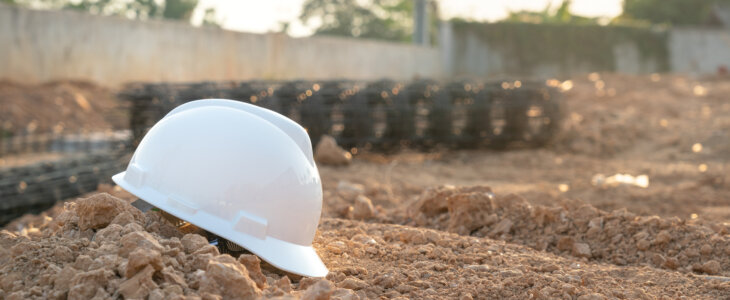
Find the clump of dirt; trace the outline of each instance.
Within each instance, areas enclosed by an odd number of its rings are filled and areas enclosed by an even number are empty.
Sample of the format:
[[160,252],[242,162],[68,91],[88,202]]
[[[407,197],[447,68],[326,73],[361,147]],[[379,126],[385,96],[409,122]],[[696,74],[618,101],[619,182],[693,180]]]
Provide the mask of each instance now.
[[8,133],[75,133],[83,130],[90,131],[117,130],[127,128],[126,110],[122,109],[112,90],[92,83],[76,81],[57,81],[34,85],[28,85],[7,81],[0,81],[0,121],[0,131]]
[[48,298],[64,299],[117,298],[121,296],[128,299],[166,299],[183,296],[210,299],[254,299],[259,297],[292,296],[307,299],[357,299],[357,294],[349,289],[338,287],[326,279],[309,278],[293,283],[287,275],[279,271],[262,268],[258,257],[245,253],[237,258],[221,253],[202,236],[195,234],[183,234],[153,210],[144,214],[125,201],[105,193],[100,193],[87,198],[65,203],[64,208],[55,218],[47,217],[32,231],[18,232],[0,231],[0,298],[10,299]]
[[730,276],[730,239],[728,235],[730,224],[712,224],[707,226],[685,221],[678,218],[661,218],[657,216],[638,216],[624,209],[611,212],[602,211],[588,204],[576,204],[567,207],[532,205],[522,197],[512,194],[497,196],[487,187],[480,186],[455,188],[450,186],[428,189],[409,209],[408,214],[413,220],[407,224],[444,230],[458,234],[492,238],[523,245],[542,251],[622,265],[649,265],[659,268],[716,275]]
[[315,148],[314,158],[318,163],[328,165],[349,165],[352,159],[351,153],[338,146],[336,140],[331,136],[327,135],[323,135],[320,139]]

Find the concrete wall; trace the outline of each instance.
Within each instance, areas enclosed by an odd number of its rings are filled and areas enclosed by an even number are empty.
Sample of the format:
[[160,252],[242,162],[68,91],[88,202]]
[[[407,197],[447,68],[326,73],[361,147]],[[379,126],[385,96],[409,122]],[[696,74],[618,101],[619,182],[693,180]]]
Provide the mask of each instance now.
[[695,74],[704,74],[715,73],[721,68],[730,69],[730,30],[692,29],[673,29],[670,33],[669,43],[670,59],[671,69],[676,72]]
[[[560,77],[599,71],[620,72],[634,74],[660,72],[667,71],[666,54],[666,38],[660,34],[628,28],[619,28],[598,26],[564,25],[508,24],[461,24],[457,26],[442,26],[442,36],[448,37],[452,40],[442,40],[442,46],[451,58],[442,64],[456,77],[502,77],[507,76]],[[657,51],[648,53],[642,52],[642,46]],[[644,36],[649,38],[639,42]]]
[[160,21],[131,21],[118,18],[94,16],[70,11],[38,11],[0,5],[0,77],[25,82],[36,82],[62,78],[91,80],[110,85],[117,85],[131,81],[188,81],[266,79],[324,79],[343,78],[368,80],[381,78],[410,79],[415,76],[442,78],[441,57],[438,49],[411,45],[351,39],[322,37],[297,39],[280,34],[252,34],[227,31],[214,28],[195,28],[183,23]]
[[646,32],[617,32],[616,28],[577,26],[509,25],[474,24],[467,26],[443,25],[437,48],[355,39],[325,37],[293,38],[280,34],[253,34],[227,31],[214,28],[196,28],[184,23],[164,21],[131,21],[119,18],[103,17],[68,11],[35,11],[0,4],[0,77],[23,82],[38,82],[57,79],[76,79],[97,81],[112,86],[131,81],[184,81],[274,79],[332,79],[341,78],[369,80],[384,78],[407,80],[417,76],[437,79],[449,76],[462,77],[532,76],[541,77],[563,76],[598,71],[611,71],[629,73],[646,73],[667,71],[700,74],[715,73],[721,67],[730,68],[730,30],[674,29],[665,35]]

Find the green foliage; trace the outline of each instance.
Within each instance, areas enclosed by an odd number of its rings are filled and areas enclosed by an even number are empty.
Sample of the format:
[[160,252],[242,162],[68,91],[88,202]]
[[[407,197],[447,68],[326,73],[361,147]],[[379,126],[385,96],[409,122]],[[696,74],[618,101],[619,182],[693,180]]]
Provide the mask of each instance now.
[[[301,21],[306,24],[320,22],[319,26],[314,33],[318,35],[329,35],[390,40],[407,42],[412,40],[413,22],[413,0],[372,0],[368,1],[348,0],[307,0],[304,5],[300,17]],[[437,23],[432,15],[431,36],[435,35]]]
[[88,12],[95,14],[121,16],[134,19],[143,19],[156,18],[162,10],[160,4],[153,0],[138,0],[130,1],[108,0],[82,0],[78,2],[67,2],[60,8]]
[[653,24],[676,25],[707,25],[712,23],[712,9],[718,5],[730,5],[730,0],[628,0],[624,0],[622,15],[617,18],[616,22],[639,21],[646,21]]
[[220,21],[217,19],[216,12],[214,8],[207,8],[204,13],[204,18],[203,16],[202,25],[204,26],[211,27],[221,27]]
[[162,13],[162,17],[168,19],[189,20],[194,10],[198,3],[198,0],[166,0],[165,2],[164,9]]
[[[190,20],[193,12],[198,4],[198,0],[78,0],[74,1],[70,0],[0,0],[1,1],[11,1],[18,4],[35,8],[50,9],[67,9],[88,12],[93,14],[119,16],[134,19],[158,19],[160,18],[178,20]],[[206,25],[217,24],[214,9],[210,8],[206,10],[203,22]]]
[[564,0],[556,9],[552,8],[551,4],[547,5],[544,10],[536,12],[532,11],[524,11],[510,12],[507,18],[502,21],[505,22],[511,22],[534,23],[540,24],[545,23],[557,23],[580,24],[597,24],[597,18],[590,18],[574,15],[569,11],[572,4],[572,0]]
[[656,31],[646,27],[616,26],[584,25],[553,23],[538,24],[528,23],[514,23],[506,22],[489,24],[452,21],[458,36],[474,36],[481,39],[493,49],[504,55],[510,74],[532,74],[533,67],[548,65],[564,66],[568,68],[588,65],[597,70],[604,71],[615,71],[616,63],[614,51],[615,46],[627,43],[636,45],[643,60],[654,61],[660,71],[668,70],[667,32],[663,31]]

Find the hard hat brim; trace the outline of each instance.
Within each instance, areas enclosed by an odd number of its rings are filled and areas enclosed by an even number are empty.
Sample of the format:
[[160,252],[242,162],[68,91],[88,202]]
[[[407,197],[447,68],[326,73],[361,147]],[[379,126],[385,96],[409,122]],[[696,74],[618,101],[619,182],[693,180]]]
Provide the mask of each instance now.
[[234,226],[229,221],[202,211],[194,211],[172,204],[168,200],[170,196],[159,192],[149,187],[136,187],[124,180],[126,171],[113,176],[112,180],[118,185],[127,191],[160,209],[196,226],[220,236],[247,249],[275,267],[297,275],[312,277],[323,277],[328,274],[328,270],[312,246],[304,246],[287,242],[267,236],[262,239],[234,230]]

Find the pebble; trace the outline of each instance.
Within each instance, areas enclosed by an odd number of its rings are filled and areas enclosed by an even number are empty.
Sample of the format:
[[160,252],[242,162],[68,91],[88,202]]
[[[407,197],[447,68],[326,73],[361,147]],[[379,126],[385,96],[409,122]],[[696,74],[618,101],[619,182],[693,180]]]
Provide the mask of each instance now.
[[315,149],[315,153],[314,157],[317,162],[324,165],[349,165],[352,159],[352,155],[347,151],[338,146],[336,141],[332,136],[323,135],[320,140]]

